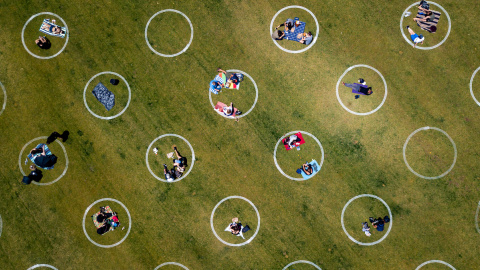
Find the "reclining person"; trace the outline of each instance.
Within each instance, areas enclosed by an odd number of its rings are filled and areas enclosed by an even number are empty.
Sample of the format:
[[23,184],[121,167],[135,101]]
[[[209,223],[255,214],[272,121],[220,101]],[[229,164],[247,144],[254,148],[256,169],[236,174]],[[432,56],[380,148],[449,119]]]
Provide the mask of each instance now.
[[238,222],[238,218],[234,218],[233,217],[232,222],[230,225],[230,230],[233,235],[237,235],[239,234],[241,230],[242,224]]
[[58,35],[62,34],[62,35],[66,33],[58,26],[54,24],[57,22],[54,20],[52,20],[52,25],[45,23],[42,24],[41,29],[48,31],[54,34]]
[[284,145],[286,145],[290,148],[293,148],[300,144],[301,139],[295,134],[290,136],[284,140]]
[[302,165],[302,171],[307,175],[311,175],[313,173],[313,169],[311,165],[307,162],[306,163]]
[[173,148],[178,159],[174,159],[173,164],[175,171],[175,177],[178,178],[182,176],[184,172],[187,165],[187,158],[182,156],[181,155],[178,151],[175,145]]
[[[167,181],[167,182],[171,182],[175,180],[177,178],[176,175],[176,171],[173,169],[169,170],[166,164],[163,164],[164,168],[164,172],[165,178]],[[181,174],[179,171],[180,175],[181,177]]]

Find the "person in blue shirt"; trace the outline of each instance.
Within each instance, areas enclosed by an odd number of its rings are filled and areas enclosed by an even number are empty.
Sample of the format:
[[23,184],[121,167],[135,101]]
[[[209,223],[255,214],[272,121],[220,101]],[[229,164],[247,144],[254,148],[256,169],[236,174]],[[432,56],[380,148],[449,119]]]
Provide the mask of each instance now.
[[300,43],[304,43],[305,45],[309,45],[312,41],[313,40],[313,36],[311,32],[308,32],[300,41]]
[[406,26],[407,30],[408,30],[412,41],[413,41],[414,45],[413,47],[415,48],[417,44],[423,44],[425,39],[423,35],[416,34],[409,26]]
[[213,93],[215,94],[219,94],[219,92],[220,92],[222,88],[222,84],[221,83],[214,79],[215,80],[210,81],[210,86],[209,90]]

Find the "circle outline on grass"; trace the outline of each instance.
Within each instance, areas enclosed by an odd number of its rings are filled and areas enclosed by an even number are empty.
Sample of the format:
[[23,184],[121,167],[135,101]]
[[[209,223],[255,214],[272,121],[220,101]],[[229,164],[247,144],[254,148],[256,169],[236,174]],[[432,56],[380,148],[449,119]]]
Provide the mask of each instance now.
[[474,78],[479,70],[480,70],[480,67],[478,67],[474,72],[471,77],[469,86],[470,88],[470,92],[472,97],[477,104],[478,105],[480,106],[480,103],[476,98],[473,92],[473,82]]
[[186,270],[190,270],[187,267],[179,263],[175,262],[165,262],[167,263],[163,263],[156,267],[154,270],[157,270],[162,267],[168,265],[175,265],[181,267]]
[[[440,5],[434,2],[430,1],[427,3],[435,5],[441,9],[444,13],[446,16],[448,20],[448,30],[446,35],[444,39],[439,43],[433,46],[427,47],[425,47],[415,46],[416,49],[425,50],[429,50],[434,49],[438,47],[444,43],[447,39],[451,31],[451,20],[449,15],[447,11]],[[402,34],[404,38],[407,42],[408,43],[413,46],[413,42],[409,39],[408,39],[403,30],[403,26],[404,14],[411,8],[420,4],[420,2],[416,2],[411,5],[405,9],[401,16],[400,21],[400,29]]]
[[[85,235],[90,242],[99,247],[105,248],[109,248],[117,246],[123,242],[128,236],[131,230],[132,222],[130,213],[127,207],[121,202],[115,199],[111,198],[103,198],[94,202],[89,206],[87,208],[84,214],[82,224],[83,230]],[[85,223],[86,217],[88,212],[94,205],[104,201],[111,201],[115,202],[123,207],[127,213],[129,221],[129,225],[127,233],[122,239],[114,244],[108,245],[102,245],[92,240],[86,231]]]
[[[301,53],[308,50],[309,49],[315,44],[318,38],[318,35],[320,30],[317,18],[316,17],[311,11],[306,8],[302,6],[295,5],[291,5],[283,8],[278,11],[274,16],[271,21],[270,26],[270,37],[278,48],[279,48],[283,51],[289,53]],[[276,18],[279,14],[285,10],[289,9],[293,9],[292,8],[302,9],[302,10],[306,11],[313,17],[316,24],[317,32],[316,30],[316,35],[313,41],[306,47],[300,50],[295,50],[297,51],[286,49],[279,45],[277,41],[271,37],[273,33],[272,28],[273,28],[273,24]]]
[[[259,212],[256,206],[249,200],[244,197],[235,195],[233,196],[229,196],[223,199],[219,202],[216,205],[212,211],[210,219],[210,222],[211,228],[216,238],[225,245],[237,247],[245,245],[251,242],[257,235],[259,231],[260,227],[260,223],[261,221]],[[257,215],[258,223],[257,227],[253,236],[248,239],[244,242],[239,244],[233,244],[225,241],[221,238],[220,238],[216,232],[213,224],[213,220],[216,209],[224,202],[230,199],[240,199],[245,201],[249,203],[254,209]]]
[[289,267],[296,264],[301,263],[303,263],[308,264],[313,266],[319,270],[323,270],[320,267],[312,262],[304,260],[297,260],[299,261],[295,261],[291,263],[290,263],[283,268],[283,270],[287,270],[288,268]]
[[37,264],[33,266],[27,269],[27,270],[31,270],[41,267],[46,267],[54,270],[58,270],[58,269],[50,265],[46,264]]
[[[53,58],[57,56],[63,52],[67,45],[69,40],[69,29],[65,21],[58,15],[54,13],[48,12],[40,12],[30,17],[24,25],[22,30],[21,37],[22,43],[26,51],[35,58],[44,60]],[[66,40],[64,45],[59,52],[58,52],[52,56],[45,57],[39,56],[31,52],[27,47],[25,43],[24,36],[24,32],[29,22],[41,15],[48,15],[55,16],[60,19],[65,26],[63,26],[67,29],[66,32]]]
[[443,261],[439,260],[429,260],[431,261],[427,261],[418,266],[415,270],[419,270],[419,269],[427,264],[434,263],[439,263],[444,265],[452,269],[452,270],[456,270],[453,266]]
[[[194,150],[191,144],[183,137],[179,135],[175,134],[165,134],[158,137],[151,142],[146,152],[146,161],[147,167],[150,173],[158,180],[163,181],[161,182],[173,183],[177,182],[181,180],[187,176],[193,168],[195,160],[195,155]],[[169,137],[167,136],[171,136],[179,138],[183,140],[189,147],[192,153],[192,157],[191,164],[188,169],[186,173],[181,176],[181,177],[169,182],[169,181],[158,176],[154,173],[150,167],[148,160],[148,152],[149,154],[151,148],[155,142],[164,137]]]
[[[193,26],[189,18],[183,13],[177,10],[173,9],[166,9],[158,12],[153,15],[149,20],[145,28],[145,39],[147,44],[150,49],[151,50],[156,54],[163,57],[174,57],[179,55],[187,51],[191,44],[193,40],[194,31]],[[177,13],[183,16],[188,22],[190,26],[191,32],[191,36],[188,44],[180,52],[173,54],[169,55],[167,54],[163,54],[157,51],[151,46],[149,42],[147,33],[150,22],[158,15],[165,12],[172,12]]]
[[6,107],[7,99],[7,95],[6,90],[3,84],[0,81],[0,87],[2,88],[4,96],[4,101],[1,109],[0,110],[0,115],[2,114]]
[[[54,180],[50,182],[44,183],[39,183],[35,181],[32,181],[34,184],[42,186],[46,185],[50,185],[57,182],[58,181],[66,174],[68,168],[69,162],[67,153],[65,148],[63,144],[59,140],[55,140],[61,147],[64,153],[66,163],[65,168],[60,176]],[[22,161],[22,156],[24,151],[27,146],[37,140],[43,139],[47,139],[49,137],[45,136],[41,136],[31,140],[24,145],[20,152],[19,159],[19,167],[21,172],[23,176],[27,176],[23,170],[21,163]]]
[[[441,178],[448,174],[453,168],[456,162],[457,158],[457,149],[455,144],[452,138],[444,131],[438,128],[434,127],[430,127],[426,126],[427,127],[423,127],[416,130],[411,134],[410,134],[405,143],[403,147],[403,158],[405,163],[407,167],[411,172],[417,176],[427,180],[433,180]],[[406,156],[406,148],[409,141],[414,135],[420,131],[426,130],[430,130],[430,129],[439,131],[442,133],[449,139],[453,146],[454,150],[454,159],[452,164],[447,171],[446,171],[440,175],[432,177],[428,177],[420,174],[416,172],[412,169],[407,161]]]
[[[248,77],[253,83],[255,88],[256,94],[254,103],[252,107],[246,112],[238,116],[235,117],[240,118],[241,118],[249,114],[255,107],[258,100],[258,88],[256,83],[250,75],[245,72],[238,70],[233,69],[231,70],[227,70],[227,72],[233,72],[240,73]],[[212,97],[212,93],[213,92],[209,91],[209,99],[213,109],[215,110],[215,105],[213,104]],[[223,114],[219,114],[222,116],[228,119],[233,119]]]
[[[341,223],[343,230],[350,240],[357,244],[365,246],[372,246],[381,242],[387,237],[391,230],[393,226],[393,218],[391,210],[387,203],[382,199],[379,197],[375,195],[369,194],[361,194],[363,195],[358,195],[349,200],[344,207],[342,211],[341,218]],[[390,224],[388,229],[384,236],[378,240],[373,242],[367,243],[361,242],[352,237],[347,231],[344,224],[344,215],[347,208],[349,204],[353,202],[355,200],[363,197],[368,197],[376,199],[380,201],[387,209],[389,214],[390,220]]]
[[[110,120],[115,118],[121,115],[125,112],[129,105],[131,101],[131,90],[129,85],[127,81],[124,77],[117,73],[109,71],[105,71],[97,74],[92,77],[87,83],[84,89],[83,96],[84,103],[88,111],[94,116],[100,119],[106,120]],[[124,109],[116,115],[107,117],[100,116],[94,113],[89,107],[86,100],[86,91],[88,87],[92,80],[99,76],[105,74],[111,74],[117,76],[122,79],[122,80],[127,86],[128,90],[128,94],[129,94],[127,103]]]
[[[359,64],[350,67],[342,74],[337,82],[336,89],[336,93],[337,99],[342,107],[349,112],[355,115],[358,115],[363,116],[372,114],[379,110],[382,107],[386,100],[388,92],[388,89],[386,81],[382,74],[376,69],[368,65],[363,64]],[[364,67],[370,69],[374,71],[380,76],[383,81],[385,89],[385,93],[382,101],[381,104],[371,111],[365,113],[361,113],[350,110],[349,108],[344,105],[340,98],[339,93],[339,86],[343,78],[348,72],[357,67]]]
[[[277,142],[275,147],[273,157],[274,155],[274,161],[276,166],[280,173],[291,180],[298,181],[304,181],[309,180],[314,177],[313,176],[308,179],[299,178],[295,178],[288,175],[282,170],[277,161],[276,155],[277,149],[279,145],[282,140],[282,138],[295,134],[299,132],[303,134],[305,134],[313,138],[317,143],[320,147],[322,154],[320,165],[320,171],[322,167],[324,160],[324,150],[322,145],[318,139],[313,135],[310,133],[303,131],[292,131],[282,136]],[[318,172],[313,175],[320,173]]]

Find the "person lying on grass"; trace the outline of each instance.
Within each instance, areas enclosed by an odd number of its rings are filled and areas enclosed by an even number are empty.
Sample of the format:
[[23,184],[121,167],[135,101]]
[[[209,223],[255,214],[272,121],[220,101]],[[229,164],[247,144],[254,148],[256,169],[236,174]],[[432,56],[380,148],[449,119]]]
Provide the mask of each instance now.
[[39,48],[40,47],[42,49],[49,49],[51,47],[51,43],[50,42],[46,37],[47,36],[39,36],[39,37],[35,42]]
[[406,27],[410,34],[411,40],[413,41],[414,45],[413,47],[415,48],[418,43],[423,44],[424,42],[424,36],[420,34],[421,35],[416,34],[409,26],[406,26]]
[[187,161],[186,157],[181,156],[181,155],[178,151],[176,146],[173,146],[173,148],[178,159],[174,159],[173,164],[174,167],[179,174],[176,175],[176,178],[181,177],[183,174],[187,165]]
[[302,165],[302,171],[307,175],[311,175],[313,173],[313,169],[311,165],[307,162],[306,163]]
[[240,233],[242,224],[237,222],[239,221],[237,217],[232,219],[232,224],[230,226],[230,230],[233,235],[238,235]]
[[[41,28],[41,29],[46,30],[52,33],[57,35],[64,34],[66,33],[61,29],[61,28],[56,25],[52,25],[46,24],[44,23]],[[54,24],[57,22],[54,20],[52,20],[52,24]]]
[[425,17],[423,18],[413,18],[414,21],[418,23],[419,22],[433,22],[434,18],[433,12],[429,11],[426,11],[425,13]]
[[351,83],[353,84],[342,82],[343,85],[350,88],[355,91],[358,92],[362,93],[365,95],[370,95],[373,93],[372,88],[373,87],[364,87],[360,84],[356,83]]
[[301,140],[297,135],[293,134],[285,139],[283,143],[290,148],[293,148],[300,145]]

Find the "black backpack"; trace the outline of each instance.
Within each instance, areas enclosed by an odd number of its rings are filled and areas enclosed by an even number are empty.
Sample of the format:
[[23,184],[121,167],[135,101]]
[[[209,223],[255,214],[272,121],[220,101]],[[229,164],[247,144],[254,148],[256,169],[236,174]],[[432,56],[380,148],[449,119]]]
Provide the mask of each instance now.
[[429,3],[428,5],[427,1],[423,0],[420,2],[420,6],[425,9],[429,10]]
[[243,227],[245,228],[242,229],[242,233],[244,233],[252,229],[247,225]]

